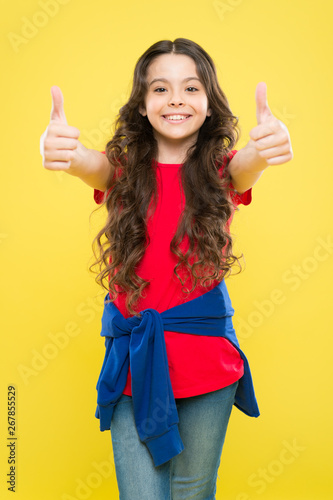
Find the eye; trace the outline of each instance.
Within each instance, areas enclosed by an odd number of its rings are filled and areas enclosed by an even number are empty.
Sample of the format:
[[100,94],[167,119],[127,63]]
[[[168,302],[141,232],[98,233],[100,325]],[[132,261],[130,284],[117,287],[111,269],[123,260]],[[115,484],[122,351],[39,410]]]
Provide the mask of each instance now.
[[198,91],[198,89],[194,87],[189,87],[186,89],[192,91],[190,92],[197,91]]
[[155,92],[162,93],[160,91],[164,92],[163,91],[167,89],[161,87],[159,88],[157,88],[153,91]]

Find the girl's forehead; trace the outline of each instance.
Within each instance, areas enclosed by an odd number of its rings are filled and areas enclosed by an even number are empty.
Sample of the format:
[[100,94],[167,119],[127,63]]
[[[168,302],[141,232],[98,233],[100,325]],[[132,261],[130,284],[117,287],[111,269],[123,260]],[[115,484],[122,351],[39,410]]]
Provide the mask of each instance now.
[[147,73],[147,77],[148,81],[159,76],[165,78],[170,77],[168,78],[176,77],[180,75],[185,75],[186,77],[193,76],[198,77],[197,69],[195,61],[191,57],[184,54],[175,54],[171,53],[169,54],[163,54],[158,56],[152,61],[148,67]]

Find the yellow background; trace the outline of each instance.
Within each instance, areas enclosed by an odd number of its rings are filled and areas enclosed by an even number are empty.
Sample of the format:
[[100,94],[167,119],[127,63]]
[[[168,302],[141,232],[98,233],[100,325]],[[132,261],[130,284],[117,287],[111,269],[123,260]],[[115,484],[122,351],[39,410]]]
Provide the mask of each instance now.
[[99,336],[102,293],[87,268],[92,261],[91,242],[104,218],[102,212],[89,218],[95,207],[91,189],[79,180],[64,173],[56,173],[43,169],[38,140],[48,124],[51,107],[50,86],[59,85],[63,92],[68,123],[79,128],[84,145],[102,150],[108,138],[107,129],[120,106],[126,102],[136,59],[153,43],[161,39],[190,38],[201,44],[216,61],[220,82],[240,123],[242,134],[238,149],[246,143],[249,130],[256,125],[254,92],[259,80],[267,83],[269,104],[273,112],[289,126],[294,152],[293,162],[267,170],[253,190],[253,203],[236,213],[233,228],[238,249],[245,254],[246,270],[228,280],[241,344],[250,362],[262,416],[253,420],[234,408],[225,444],[219,476],[217,498],[231,500],[327,500],[333,498],[332,475],[332,286],[333,256],[331,135],[332,131],[332,5],[330,1],[204,0],[133,1],[24,0],[1,3],[1,215],[0,238],[1,285],[0,498],[13,498],[6,485],[7,463],[7,385],[17,386],[17,479],[15,499],[29,500],[118,499],[109,432],[101,433],[94,415],[96,400],[95,386],[104,354],[104,343]]

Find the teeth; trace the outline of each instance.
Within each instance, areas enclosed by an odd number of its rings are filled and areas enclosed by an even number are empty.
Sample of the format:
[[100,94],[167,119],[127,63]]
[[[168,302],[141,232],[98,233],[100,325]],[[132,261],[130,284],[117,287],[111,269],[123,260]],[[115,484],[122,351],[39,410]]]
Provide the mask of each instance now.
[[170,116],[165,117],[170,120],[183,120],[187,118],[187,116],[177,115],[174,115]]

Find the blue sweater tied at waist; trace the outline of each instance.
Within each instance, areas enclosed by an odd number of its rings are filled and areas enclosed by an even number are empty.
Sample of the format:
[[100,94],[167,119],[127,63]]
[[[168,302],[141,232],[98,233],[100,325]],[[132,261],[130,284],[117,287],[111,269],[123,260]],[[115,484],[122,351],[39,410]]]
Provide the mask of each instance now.
[[[249,416],[258,417],[259,412],[248,362],[239,345],[232,322],[234,312],[224,279],[215,288],[192,300],[159,313],[154,309],[144,309],[139,315],[126,319],[112,302],[104,304],[101,335],[105,338],[105,357],[97,384],[97,404],[96,417],[100,419],[100,431],[110,429],[113,411],[124,390],[130,364],[132,381],[132,397],[136,426],[141,441],[146,444],[152,456],[155,466],[161,465],[180,453],[184,448],[178,429],[178,415],[170,380],[164,334],[164,330],[199,335],[224,337],[231,342],[238,351],[244,363],[244,374],[239,382],[235,398],[235,406]],[[109,301],[109,293],[104,299]]]

